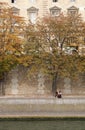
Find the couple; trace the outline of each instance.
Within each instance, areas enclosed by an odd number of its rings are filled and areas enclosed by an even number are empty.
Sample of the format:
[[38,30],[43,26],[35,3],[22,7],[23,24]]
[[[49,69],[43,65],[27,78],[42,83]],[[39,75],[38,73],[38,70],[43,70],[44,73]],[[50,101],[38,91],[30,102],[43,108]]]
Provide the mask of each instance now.
[[60,90],[59,92],[57,91],[56,90],[55,97],[62,98],[62,92]]

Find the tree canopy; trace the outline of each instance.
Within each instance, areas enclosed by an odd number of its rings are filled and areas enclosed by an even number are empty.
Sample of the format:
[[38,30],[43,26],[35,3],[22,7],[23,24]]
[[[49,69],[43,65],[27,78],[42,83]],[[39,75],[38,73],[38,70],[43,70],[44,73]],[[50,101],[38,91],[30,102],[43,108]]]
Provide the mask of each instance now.
[[19,59],[21,55],[23,47],[22,48],[23,44],[24,28],[25,24],[23,18],[14,13],[11,7],[6,3],[1,3],[0,1],[0,78],[2,79],[5,72],[7,72],[13,68],[13,67],[19,63]]
[[53,77],[53,84],[52,89],[53,87],[53,93],[55,92],[56,88],[57,77],[60,76],[64,76],[73,77],[78,74],[85,71],[85,58],[84,53],[82,56],[82,51],[81,46],[84,45],[84,38],[85,22],[82,20],[81,15],[78,14],[74,16],[68,15],[66,16],[62,14],[58,15],[60,16],[53,17],[49,16],[39,20],[37,22],[35,25],[31,24],[28,24],[27,30],[26,33],[26,38],[27,40],[25,46],[26,55],[30,56],[31,62],[31,70],[36,70]]
[[13,12],[12,8],[6,3],[0,3],[0,55],[0,79],[2,79],[4,75],[4,73],[9,71],[15,66],[18,64],[21,64],[29,68],[30,72],[34,74],[35,72],[40,73],[38,72],[45,74],[53,78],[52,88],[53,94],[56,90],[57,86],[57,80],[58,76],[70,77],[74,77],[79,74],[85,72],[85,55],[82,51],[82,47],[84,47],[85,45],[85,23],[81,17],[81,15],[77,14],[73,16],[71,15],[64,15],[63,13],[58,16],[54,17],[50,16],[46,16],[42,18],[37,20],[38,21],[34,24],[30,23],[26,24],[23,18]]

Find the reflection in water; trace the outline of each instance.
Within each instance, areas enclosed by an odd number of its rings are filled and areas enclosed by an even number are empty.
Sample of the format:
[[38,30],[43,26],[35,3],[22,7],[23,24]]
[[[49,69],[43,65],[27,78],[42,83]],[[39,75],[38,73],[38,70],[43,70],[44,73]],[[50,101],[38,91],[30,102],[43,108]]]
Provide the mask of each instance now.
[[0,130],[85,130],[85,119],[83,120],[78,121],[80,120],[59,120],[55,119],[57,120],[38,120],[40,121],[36,120],[32,120],[24,121],[25,120],[21,121],[10,121],[12,120],[8,121],[0,121]]

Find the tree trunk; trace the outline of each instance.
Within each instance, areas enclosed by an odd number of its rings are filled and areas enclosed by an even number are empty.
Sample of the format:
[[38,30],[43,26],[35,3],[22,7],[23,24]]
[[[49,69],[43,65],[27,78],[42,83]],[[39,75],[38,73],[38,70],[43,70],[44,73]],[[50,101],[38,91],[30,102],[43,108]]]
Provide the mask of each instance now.
[[58,74],[56,73],[53,77],[52,86],[52,91],[54,97],[55,95],[55,93],[57,89],[57,82]]
[[4,84],[6,80],[7,73],[5,72],[4,72],[0,80],[0,94],[1,96],[5,95],[5,88]]
[[0,81],[0,96],[6,95],[5,94],[4,82],[2,81]]

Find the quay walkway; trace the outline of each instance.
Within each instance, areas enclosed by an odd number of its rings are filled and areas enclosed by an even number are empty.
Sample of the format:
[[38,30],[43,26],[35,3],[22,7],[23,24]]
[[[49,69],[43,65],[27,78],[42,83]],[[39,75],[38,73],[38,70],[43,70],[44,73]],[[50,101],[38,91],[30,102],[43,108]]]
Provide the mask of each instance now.
[[59,99],[54,97],[40,98],[36,98],[20,97],[0,97],[0,117],[85,117],[85,97],[83,96],[69,96],[65,97],[65,95],[63,98]]

